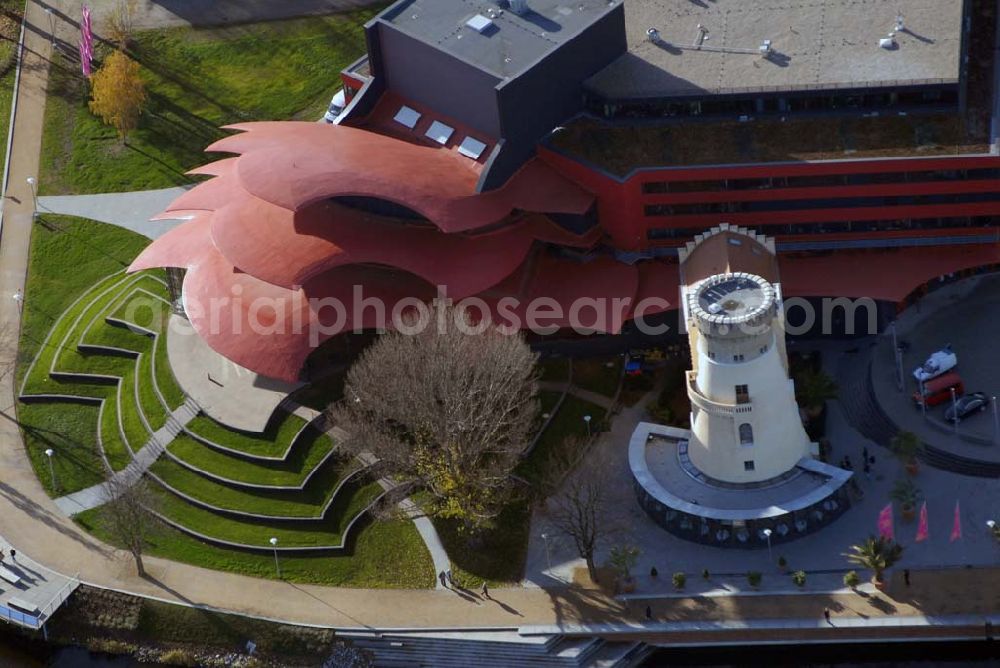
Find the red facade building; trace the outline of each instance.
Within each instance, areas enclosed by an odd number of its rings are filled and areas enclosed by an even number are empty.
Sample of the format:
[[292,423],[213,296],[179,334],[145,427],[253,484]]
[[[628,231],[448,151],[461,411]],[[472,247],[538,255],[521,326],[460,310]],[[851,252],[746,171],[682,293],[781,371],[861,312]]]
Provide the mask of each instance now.
[[[299,333],[259,336],[239,326],[252,316],[247,305],[228,306],[220,328],[187,309],[198,331],[220,353],[264,375],[294,378],[318,342],[368,321],[334,323],[308,303],[311,297],[351,299],[352,286],[363,285],[393,304],[411,296],[427,301],[441,285],[455,298],[477,297],[494,310],[503,298],[552,299],[564,306],[586,297],[677,300],[677,248],[721,222],[755,229],[776,239],[786,296],[872,297],[888,315],[931,280],[1000,263],[996,217],[1000,212],[1000,161],[993,138],[997,4],[989,0],[871,0],[860,13],[849,0],[809,0],[781,9],[764,0],[718,0],[705,6],[682,0],[598,0],[465,3],[451,0],[399,0],[366,25],[369,53],[342,73],[349,106],[334,125],[294,123],[247,124],[208,150],[238,154],[197,171],[213,177],[177,201],[166,214],[193,219],[153,244],[132,267],[183,266],[185,303],[240,291],[287,305],[269,312],[271,320],[294,317],[322,325],[318,341]],[[611,318],[589,330],[615,334],[622,324]]]

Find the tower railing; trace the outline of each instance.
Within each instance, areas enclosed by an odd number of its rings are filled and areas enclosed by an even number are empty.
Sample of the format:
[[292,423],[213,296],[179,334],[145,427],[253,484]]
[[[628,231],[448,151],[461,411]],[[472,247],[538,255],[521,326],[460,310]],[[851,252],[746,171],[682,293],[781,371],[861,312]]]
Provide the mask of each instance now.
[[752,413],[753,407],[752,401],[748,397],[746,402],[736,403],[726,403],[714,401],[703,395],[697,386],[697,375],[695,371],[687,371],[687,377],[689,398],[696,407],[710,414],[726,417],[730,417],[740,414]]

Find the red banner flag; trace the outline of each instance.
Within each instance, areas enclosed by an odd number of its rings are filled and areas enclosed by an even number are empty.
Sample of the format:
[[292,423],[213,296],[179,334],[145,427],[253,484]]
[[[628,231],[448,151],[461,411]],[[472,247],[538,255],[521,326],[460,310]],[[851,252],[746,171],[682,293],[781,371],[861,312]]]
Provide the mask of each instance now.
[[920,511],[918,527],[915,542],[920,542],[929,539],[929,531],[927,509],[927,504],[925,500]]
[[960,504],[958,500],[956,501],[954,512],[954,521],[952,531],[950,537],[950,542],[953,542],[962,538],[962,534],[960,510]]
[[880,513],[878,519],[878,531],[880,536],[892,540],[894,539],[893,524],[893,510],[892,503],[889,503]]

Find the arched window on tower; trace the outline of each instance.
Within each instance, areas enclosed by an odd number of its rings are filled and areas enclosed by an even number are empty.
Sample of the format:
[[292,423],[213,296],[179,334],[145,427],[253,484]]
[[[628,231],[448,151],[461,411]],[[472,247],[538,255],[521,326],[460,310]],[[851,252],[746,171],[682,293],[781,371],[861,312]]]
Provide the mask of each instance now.
[[740,441],[741,445],[753,445],[753,436],[752,425],[748,423],[741,423],[738,428]]

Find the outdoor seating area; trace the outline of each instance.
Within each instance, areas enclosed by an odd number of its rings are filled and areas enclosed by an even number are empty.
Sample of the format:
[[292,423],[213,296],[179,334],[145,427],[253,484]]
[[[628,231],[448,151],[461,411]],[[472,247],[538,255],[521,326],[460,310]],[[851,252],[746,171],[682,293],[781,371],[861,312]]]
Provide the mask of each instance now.
[[777,480],[740,486],[730,483],[716,486],[707,476],[692,475],[690,460],[685,457],[687,431],[650,423],[640,423],[630,441],[629,456],[634,488],[640,505],[659,526],[673,534],[690,541],[721,547],[756,549],[793,540],[830,524],[851,506],[848,488],[849,472],[814,461],[803,461],[792,474],[781,475]]

